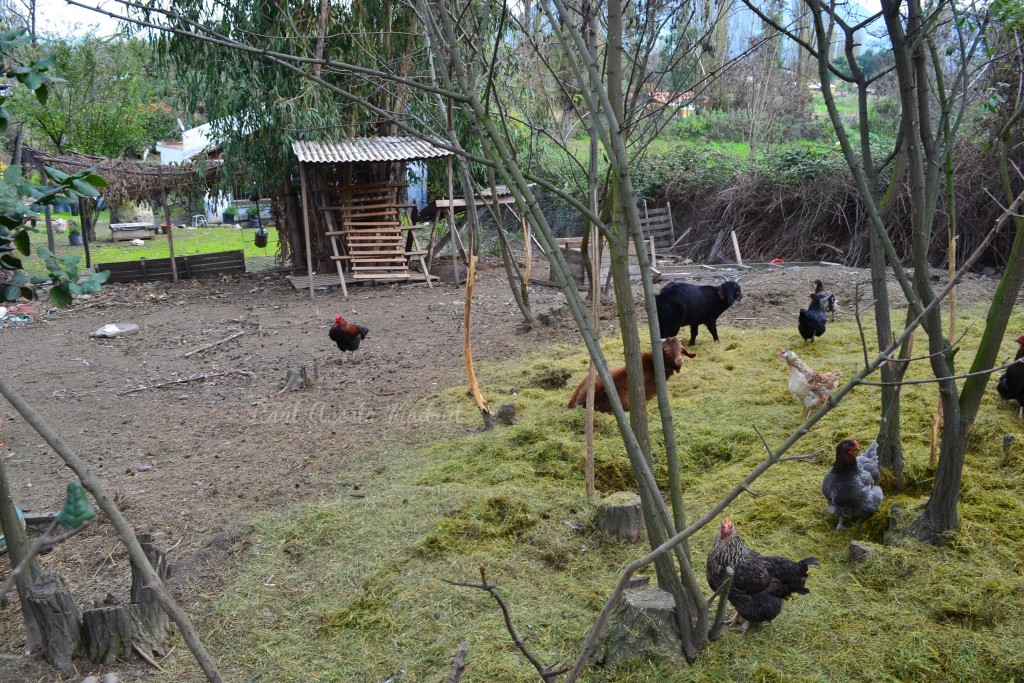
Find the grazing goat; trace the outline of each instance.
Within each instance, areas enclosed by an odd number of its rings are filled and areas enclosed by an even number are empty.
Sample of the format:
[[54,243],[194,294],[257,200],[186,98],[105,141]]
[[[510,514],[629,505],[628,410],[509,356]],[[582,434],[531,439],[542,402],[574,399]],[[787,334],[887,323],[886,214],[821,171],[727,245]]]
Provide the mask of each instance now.
[[660,330],[663,337],[675,337],[681,328],[688,325],[691,332],[689,346],[695,345],[699,324],[707,327],[715,341],[719,341],[716,323],[719,316],[735,302],[743,299],[739,282],[727,281],[718,286],[699,286],[681,282],[672,282],[664,286],[656,296],[657,311]]
[[[681,369],[684,355],[694,359],[695,354],[690,353],[676,337],[669,337],[661,342],[664,360],[666,380]],[[621,366],[610,369],[615,389],[625,410],[630,411],[626,366]],[[644,378],[645,398],[649,401],[656,393],[653,358],[652,352],[648,351],[642,354],[642,363]],[[612,413],[611,403],[600,377],[596,377],[594,406],[596,411]],[[588,376],[577,387],[567,407],[585,406],[589,381]]]

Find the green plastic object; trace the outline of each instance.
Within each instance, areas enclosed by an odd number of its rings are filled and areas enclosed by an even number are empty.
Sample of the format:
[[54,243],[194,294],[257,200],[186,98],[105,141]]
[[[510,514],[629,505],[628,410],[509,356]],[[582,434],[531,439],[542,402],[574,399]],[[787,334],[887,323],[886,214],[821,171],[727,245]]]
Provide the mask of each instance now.
[[80,482],[68,482],[66,499],[63,507],[56,517],[57,521],[68,530],[72,531],[78,528],[83,524],[94,518],[96,513],[88,499],[84,489]]

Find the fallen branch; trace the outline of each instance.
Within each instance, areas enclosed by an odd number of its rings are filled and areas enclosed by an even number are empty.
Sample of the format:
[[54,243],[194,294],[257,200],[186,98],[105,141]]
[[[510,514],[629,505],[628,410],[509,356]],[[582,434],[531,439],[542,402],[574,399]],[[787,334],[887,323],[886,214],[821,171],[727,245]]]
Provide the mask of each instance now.
[[465,660],[469,647],[469,641],[463,641],[456,649],[453,666],[445,683],[458,683],[465,668]]
[[204,346],[186,353],[183,357],[186,358],[191,357],[192,355],[200,353],[216,347],[227,342],[232,340],[245,334],[245,331],[239,331],[225,338],[215,342],[210,343]]
[[536,669],[545,683],[552,683],[559,676],[569,671],[569,667],[564,666],[554,669],[540,663],[518,635],[512,622],[508,607],[496,590],[496,585],[486,582],[485,567],[480,567],[481,583],[470,583],[445,580],[449,585],[476,588],[488,592],[498,604],[502,612],[507,629],[517,647]]
[[130,645],[137,655],[153,668],[161,672],[165,670],[141,648],[133,641]]
[[127,395],[151,389],[166,388],[166,387],[213,379],[234,374],[240,374],[248,377],[253,380],[256,376],[252,372],[236,369],[220,372],[212,372],[190,375],[189,377],[166,381],[151,386],[141,385],[133,389],[123,392],[117,395]]

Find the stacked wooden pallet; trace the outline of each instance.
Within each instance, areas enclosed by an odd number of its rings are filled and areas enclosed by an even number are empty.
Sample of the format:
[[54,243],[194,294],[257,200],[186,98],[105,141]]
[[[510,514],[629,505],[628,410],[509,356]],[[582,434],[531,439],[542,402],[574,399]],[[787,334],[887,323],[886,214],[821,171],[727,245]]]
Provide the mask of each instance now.
[[342,237],[344,246],[344,254],[332,257],[338,260],[348,260],[351,268],[351,277],[355,280],[406,280],[410,278],[404,237],[399,219],[399,210],[407,206],[396,202],[396,188],[388,183],[376,183],[333,189],[334,199],[339,205],[326,208],[337,211],[341,217],[341,224],[337,230],[329,230],[326,234],[332,238]]

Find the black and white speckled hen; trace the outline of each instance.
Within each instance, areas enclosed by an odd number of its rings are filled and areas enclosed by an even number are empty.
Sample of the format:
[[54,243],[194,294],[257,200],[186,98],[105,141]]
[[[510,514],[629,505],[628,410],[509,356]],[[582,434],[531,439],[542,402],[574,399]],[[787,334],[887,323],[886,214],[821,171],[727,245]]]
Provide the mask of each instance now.
[[880,474],[878,455],[878,442],[873,443],[863,454],[857,455],[860,449],[857,441],[848,439],[840,442],[836,448],[836,456],[833,466],[825,476],[822,485],[822,492],[828,503],[828,513],[839,518],[836,530],[842,530],[844,519],[863,521],[878,511],[884,497],[882,489],[877,485]]
[[997,383],[997,392],[1005,401],[1016,400],[1019,406],[1018,417],[1024,420],[1024,359],[1024,334],[1016,339],[1019,346],[1014,359],[1015,363],[1008,367]]
[[726,580],[728,567],[733,568],[734,576],[728,599],[744,622],[744,631],[753,623],[769,621],[775,618],[782,610],[783,601],[794,593],[806,594],[810,591],[805,587],[809,567],[819,563],[816,557],[808,557],[798,561],[779,556],[763,556],[745,545],[731,521],[727,516],[723,522],[706,564],[706,576],[709,586],[715,591]]

